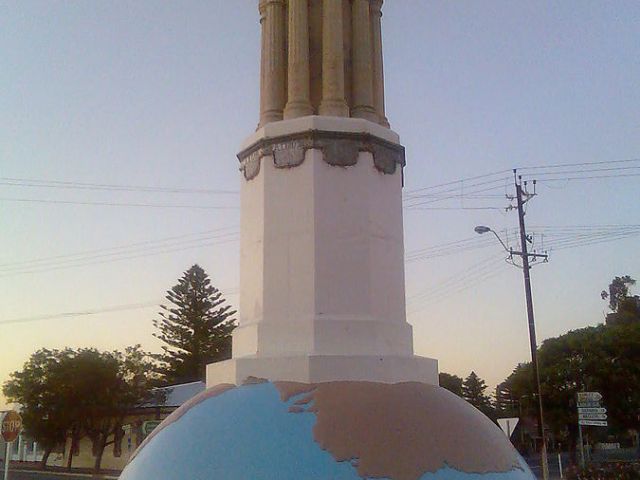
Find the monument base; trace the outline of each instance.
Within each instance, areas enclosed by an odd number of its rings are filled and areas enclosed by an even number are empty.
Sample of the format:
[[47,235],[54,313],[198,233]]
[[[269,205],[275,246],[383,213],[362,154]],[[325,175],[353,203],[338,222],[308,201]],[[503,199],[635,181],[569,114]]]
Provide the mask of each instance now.
[[384,383],[417,382],[438,386],[438,362],[434,359],[416,356],[367,356],[337,355],[300,355],[296,356],[268,357],[241,357],[207,365],[206,378],[207,388],[226,383],[240,385],[249,377],[263,378],[272,381],[291,381],[305,383],[319,383],[333,381],[366,381]]

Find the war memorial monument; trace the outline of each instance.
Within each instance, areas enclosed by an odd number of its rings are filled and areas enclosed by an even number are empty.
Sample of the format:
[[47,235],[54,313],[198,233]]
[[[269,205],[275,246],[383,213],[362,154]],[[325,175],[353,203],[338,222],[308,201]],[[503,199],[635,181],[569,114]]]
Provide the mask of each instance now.
[[233,359],[207,366],[207,390],[174,412],[144,441],[123,472],[120,480],[347,480],[370,479],[405,480],[529,480],[535,478],[501,430],[475,408],[438,385],[437,360],[413,355],[412,327],[406,322],[402,201],[404,149],[385,116],[381,15],[382,0],[259,0],[261,43],[260,114],[258,129],[244,142],[238,155],[241,175],[240,318],[233,336]]

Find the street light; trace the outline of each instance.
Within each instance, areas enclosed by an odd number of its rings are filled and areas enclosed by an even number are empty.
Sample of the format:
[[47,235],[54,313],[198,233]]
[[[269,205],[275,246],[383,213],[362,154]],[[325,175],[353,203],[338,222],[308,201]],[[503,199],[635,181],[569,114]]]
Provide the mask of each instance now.
[[537,354],[537,346],[531,287],[529,257],[537,258],[542,257],[546,260],[547,254],[528,253],[527,248],[526,232],[524,225],[524,217],[520,195],[521,193],[519,185],[516,185],[518,192],[518,206],[520,221],[521,251],[516,251],[509,249],[495,231],[486,226],[476,226],[474,230],[479,234],[483,234],[488,232],[492,232],[506,251],[510,253],[510,256],[517,255],[522,258],[526,301],[527,307],[530,345],[533,371],[534,375],[534,386],[538,399],[538,428],[541,441],[541,460],[544,480],[548,480],[548,467],[546,455],[546,442],[544,434],[544,427],[542,397],[539,376]]
[[490,228],[491,227],[483,226],[476,226],[474,229],[475,233],[482,234],[490,232],[494,234],[503,247],[507,252],[512,253],[511,251],[505,244],[495,231]]

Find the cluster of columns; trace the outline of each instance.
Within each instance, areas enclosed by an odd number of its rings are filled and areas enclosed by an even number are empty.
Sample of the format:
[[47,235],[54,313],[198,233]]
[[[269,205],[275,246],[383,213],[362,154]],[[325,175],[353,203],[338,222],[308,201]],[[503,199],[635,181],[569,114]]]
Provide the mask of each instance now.
[[[259,0],[262,30],[261,75],[261,104],[260,125],[275,121],[315,114],[330,116],[364,118],[388,126],[384,106],[384,85],[381,22],[383,0],[348,0],[351,10],[351,69],[345,69],[344,0],[322,0],[322,62],[321,87],[322,97],[319,105],[313,106],[311,100],[309,0]],[[345,71],[351,71],[351,105],[347,103],[345,87]]]

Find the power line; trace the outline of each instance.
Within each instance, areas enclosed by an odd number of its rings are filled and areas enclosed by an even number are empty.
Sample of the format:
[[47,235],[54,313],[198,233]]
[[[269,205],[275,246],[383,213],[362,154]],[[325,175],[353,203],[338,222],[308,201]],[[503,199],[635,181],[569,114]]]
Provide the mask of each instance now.
[[417,206],[415,207],[406,207],[406,210],[412,211],[421,210],[494,210],[503,211],[506,209],[503,207],[466,207],[462,206],[458,207],[429,207]]
[[[500,177],[500,178],[467,184],[462,181],[451,182],[458,185],[442,190],[440,190],[434,193],[415,193],[418,191],[409,191],[405,193],[406,200],[410,200],[414,198],[423,198],[438,195],[446,194],[452,192],[457,192],[464,193],[463,189],[472,190],[465,193],[481,193],[481,192],[503,187],[507,185],[506,183],[509,179],[509,177]],[[476,191],[476,187],[498,183],[502,184],[486,189],[488,190],[480,190]]]
[[436,297],[444,298],[451,293],[456,293],[463,290],[471,285],[477,285],[479,281],[483,280],[494,274],[500,273],[500,269],[496,272],[498,265],[504,264],[503,259],[503,255],[494,255],[484,259],[468,268],[451,276],[435,285],[407,298],[407,304],[411,306],[407,315],[412,315],[423,309],[417,306],[425,303]]
[[[447,195],[439,197],[423,196],[419,195],[403,199],[406,202],[414,202],[404,206],[411,207],[422,205],[426,205],[450,199],[463,199],[465,195],[475,195],[479,193],[501,189],[506,189],[506,183],[502,183],[507,179],[500,179],[499,181],[503,184],[485,187],[480,189],[474,188],[473,190],[465,192],[461,191],[453,193],[455,189],[444,191],[440,193],[447,193]],[[494,181],[492,182],[485,182],[477,184],[476,186],[484,185],[488,183],[497,183]],[[422,198],[426,198],[426,200],[416,202],[415,200],[419,200]],[[471,188],[475,186],[469,186],[466,188]]]
[[[542,248],[548,248],[556,250],[570,242],[576,246],[586,245],[595,240],[610,241],[616,241],[622,235],[632,236],[640,234],[640,225],[630,224],[628,225],[588,225],[566,226],[532,226],[531,230],[535,236],[541,235],[544,244]],[[493,245],[493,239],[476,236],[431,246],[407,252],[405,263],[410,264],[418,261],[444,257],[467,252]],[[506,229],[502,232],[507,236],[516,232],[516,229]]]
[[501,262],[497,262],[493,270],[487,270],[487,271],[470,278],[456,286],[444,291],[438,292],[424,299],[422,305],[407,312],[407,316],[412,316],[428,307],[428,306],[437,304],[457,294],[467,290],[473,287],[477,287],[478,283],[483,283],[505,272],[507,270],[503,268],[496,268],[500,265],[506,265]]
[[[128,311],[155,307],[159,307],[163,302],[163,300],[149,302],[130,304],[118,305],[106,307],[98,307],[84,310],[51,314],[47,314],[28,317],[22,317],[3,320],[0,320],[0,325],[7,324],[29,323],[38,321],[47,320],[70,318],[103,314],[107,313]],[[234,295],[233,291],[238,289],[230,289],[225,291],[219,290],[223,295]]]
[[202,243],[192,245],[173,248],[168,248],[152,252],[147,252],[121,256],[116,258],[98,259],[91,259],[88,261],[78,261],[75,263],[65,263],[44,268],[39,268],[37,266],[30,270],[28,269],[11,271],[7,273],[0,274],[0,278],[5,278],[17,275],[37,273],[44,273],[57,270],[65,270],[70,268],[74,268],[100,264],[111,263],[121,261],[141,258],[169,253],[225,244],[237,241],[237,238],[230,238],[225,240]]
[[[142,247],[156,248],[160,246],[171,246],[166,244],[176,243],[180,244],[179,240],[190,239],[185,242],[192,242],[196,240],[208,240],[222,236],[228,235],[237,234],[237,227],[223,227],[194,233],[167,237],[155,240],[149,240],[105,248],[88,250],[75,253],[58,255],[47,257],[43,257],[27,260],[17,261],[0,264],[0,271],[8,269],[20,268],[35,264],[44,264],[61,261],[79,260],[103,256],[106,252],[126,253],[131,250],[136,250]],[[193,237],[204,237],[205,238],[195,238]],[[117,252],[123,250],[125,252]]]
[[18,198],[13,198],[5,197],[0,199],[0,201],[5,201],[29,203],[56,204],[81,205],[90,206],[129,207],[165,208],[190,209],[215,210],[237,210],[240,208],[236,206],[220,206],[198,205],[157,204],[133,203],[103,202],[77,201],[58,200],[46,199]]
[[606,234],[594,235],[585,238],[573,240],[566,240],[555,244],[553,243],[548,247],[550,251],[587,246],[615,241],[640,235],[640,230],[631,231],[614,234]]
[[[455,294],[477,285],[498,275],[505,270],[495,268],[503,262],[484,260],[462,272],[449,277],[436,285],[407,298],[407,304],[411,306],[407,315],[413,315],[422,310],[427,306],[444,300]],[[615,241],[640,235],[640,230],[625,233],[613,234],[606,236],[594,236],[577,241],[561,243],[550,247],[550,251],[563,250],[571,248],[581,247]],[[453,249],[450,253],[456,253]]]
[[573,174],[577,174],[599,172],[609,172],[613,171],[617,172],[629,170],[636,170],[640,169],[640,164],[639,166],[623,167],[600,168],[592,169],[569,170],[565,170],[544,172],[535,172],[535,177],[542,176],[550,175]]
[[481,175],[463,178],[440,184],[409,190],[406,193],[411,194],[417,192],[435,189],[445,186],[453,185],[453,184],[485,178],[498,175],[504,175],[505,173],[509,173],[512,171],[510,169],[506,169],[498,171]]
[[627,173],[629,174],[613,175],[584,176],[565,177],[557,178],[546,178],[538,181],[539,184],[544,184],[544,182],[562,181],[585,180],[601,179],[614,178],[623,178],[636,177],[640,176],[640,174],[635,174]]
[[50,314],[28,317],[12,318],[14,319],[1,320],[0,324],[6,324],[27,323],[36,321],[84,316],[95,315],[99,314],[147,308],[154,306],[158,306],[161,302],[148,302],[144,303],[119,305],[108,307],[89,309],[81,311]]
[[588,166],[597,165],[614,164],[640,162],[640,157],[635,159],[629,159],[617,160],[603,161],[589,162],[575,163],[557,164],[534,166],[530,166],[518,167],[516,170],[520,171],[523,170],[542,169],[549,168],[559,168],[579,166]]
[[26,187],[47,188],[72,189],[106,191],[156,192],[165,193],[192,194],[213,194],[236,195],[240,192],[234,190],[204,189],[190,188],[129,185],[94,183],[90,183],[71,181],[45,180],[36,179],[5,177],[0,177],[0,185]]
[[494,254],[475,263],[461,271],[448,277],[443,281],[438,282],[436,285],[425,289],[417,293],[407,297],[407,303],[412,303],[417,301],[420,299],[431,295],[442,290],[446,290],[452,284],[459,282],[469,276],[476,274],[476,272],[484,271],[489,264],[496,263],[497,260],[503,256]]
[[[455,191],[461,187],[471,188],[483,183],[469,185],[465,186],[465,182],[469,182],[477,180],[510,173],[513,170],[501,170],[490,173],[458,179],[443,183],[425,187],[408,190],[405,191],[405,199],[408,201],[414,198],[420,198],[430,196],[436,196],[445,193]],[[559,168],[578,167],[582,166],[586,167],[600,165],[616,165],[640,162],[639,158],[629,159],[605,161],[556,164],[518,167],[517,171],[540,170]],[[589,172],[590,170],[597,171],[617,171],[640,168],[640,166],[633,166],[629,167],[614,167],[610,169],[584,169],[572,171],[572,173]],[[509,177],[503,177],[486,183],[494,183],[509,180]],[[443,187],[449,187],[454,185],[458,186],[434,193],[429,191],[439,189]],[[559,174],[562,172],[551,172],[545,173],[539,172],[535,172],[536,175],[540,174],[547,175]],[[595,176],[591,178],[617,178],[617,176],[605,177]],[[419,193],[421,192],[430,192],[428,193]],[[455,195],[450,198],[455,198]]]

